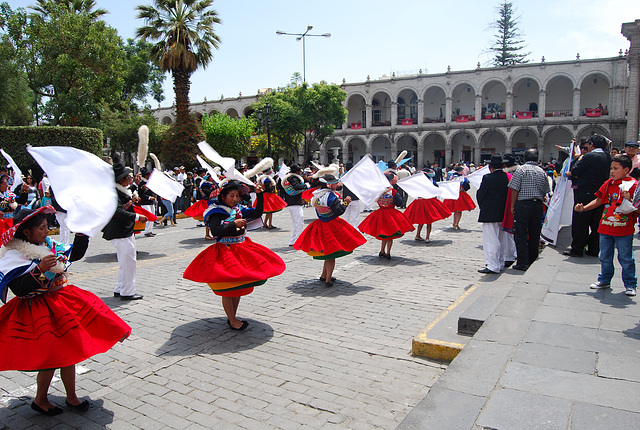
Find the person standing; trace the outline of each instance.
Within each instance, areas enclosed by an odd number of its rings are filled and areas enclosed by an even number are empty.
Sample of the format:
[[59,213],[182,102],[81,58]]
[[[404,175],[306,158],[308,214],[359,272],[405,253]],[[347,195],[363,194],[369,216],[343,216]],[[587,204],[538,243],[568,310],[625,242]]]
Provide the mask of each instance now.
[[[611,161],[610,155],[605,150],[607,143],[603,136],[593,135],[582,145],[587,150],[566,174],[573,179],[573,184],[577,187],[574,193],[574,205],[581,204],[587,204],[595,199],[595,193],[608,178]],[[563,252],[565,256],[582,257],[584,253],[591,256],[597,257],[599,253],[599,237],[598,230],[603,211],[603,206],[599,206],[591,210],[579,212],[573,210],[571,227],[572,241],[570,249]]]
[[[136,180],[138,188],[138,195],[140,198],[140,206],[152,214],[156,214],[155,205],[157,200],[155,194],[146,186],[151,173],[145,166],[140,171],[140,175]],[[152,231],[154,224],[153,222],[147,222],[145,225],[144,235],[147,237],[153,237],[157,235]]]
[[289,242],[289,246],[293,246],[296,241],[302,232],[304,227],[304,218],[302,206],[302,192],[310,187],[304,181],[300,174],[302,170],[298,164],[293,164],[290,168],[290,172],[282,178],[282,187],[285,192],[284,198],[292,220],[291,235]]
[[536,259],[538,254],[543,215],[543,202],[546,196],[550,191],[546,173],[538,165],[538,149],[530,149],[525,152],[524,157],[525,164],[518,167],[508,185],[512,189],[511,210],[514,215],[515,240],[517,252],[517,262],[511,268],[525,272]]
[[132,170],[117,162],[113,167],[116,182],[115,186],[118,198],[118,204],[112,218],[103,230],[103,238],[110,241],[115,248],[119,265],[118,279],[114,291],[114,297],[118,297],[122,300],[139,300],[144,297],[136,293],[136,246],[133,232],[135,221],[146,222],[147,218],[143,215],[136,214],[133,209],[134,203],[129,186],[133,183]]
[[483,251],[486,267],[477,271],[486,274],[497,274],[505,267],[504,250],[508,245],[506,240],[510,240],[509,234],[502,229],[502,225],[507,199],[509,179],[503,168],[505,161],[500,154],[492,154],[489,164],[490,173],[484,176],[476,195],[480,212],[478,219],[482,224]]

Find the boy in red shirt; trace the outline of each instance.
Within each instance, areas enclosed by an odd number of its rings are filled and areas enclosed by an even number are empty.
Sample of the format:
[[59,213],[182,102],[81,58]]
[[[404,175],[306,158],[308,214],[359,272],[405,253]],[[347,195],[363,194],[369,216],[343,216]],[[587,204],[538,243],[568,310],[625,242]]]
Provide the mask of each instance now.
[[[635,263],[633,252],[633,237],[637,215],[636,212],[626,213],[616,213],[616,209],[622,204],[623,200],[630,200],[629,196],[634,195],[637,184],[636,180],[627,176],[632,166],[632,160],[627,155],[617,155],[612,158],[610,169],[611,178],[606,181],[595,194],[596,199],[585,205],[581,203],[576,204],[574,210],[580,212],[593,209],[604,204],[604,211],[598,229],[600,236],[600,251],[599,258],[601,266],[601,270],[597,281],[589,286],[593,289],[603,289],[610,288],[610,283],[614,273],[614,267],[613,263],[614,249],[618,249],[618,260],[622,268],[622,280],[625,287],[627,296],[636,296],[637,281]],[[633,184],[628,192],[620,190],[620,185],[624,182],[632,182]]]

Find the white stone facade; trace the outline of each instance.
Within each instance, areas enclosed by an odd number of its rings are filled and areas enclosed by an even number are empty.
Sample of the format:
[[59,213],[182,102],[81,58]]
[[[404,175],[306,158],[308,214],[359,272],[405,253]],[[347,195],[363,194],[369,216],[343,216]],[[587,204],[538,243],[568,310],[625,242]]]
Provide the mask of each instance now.
[[[480,162],[489,158],[492,152],[518,152],[531,147],[538,147],[541,160],[549,161],[557,155],[556,145],[566,145],[572,140],[598,132],[613,140],[613,146],[622,148],[626,140],[638,137],[640,121],[640,20],[623,25],[623,34],[631,40],[630,54],[602,59],[576,59],[571,61],[534,63],[503,67],[395,77],[358,83],[342,83],[341,88],[348,94],[344,105],[348,112],[346,122],[336,129],[335,134],[320,146],[314,145],[310,150],[318,153],[321,163],[333,159],[333,148],[339,147],[339,160],[356,162],[366,154],[371,154],[376,161],[393,159],[404,149],[413,157],[417,166],[435,162],[448,164],[457,161]],[[224,99],[191,104],[192,111],[200,113],[223,112],[236,117],[252,114],[250,105],[258,100],[259,95]],[[161,123],[172,123],[174,116],[173,108],[160,108],[153,113]]]

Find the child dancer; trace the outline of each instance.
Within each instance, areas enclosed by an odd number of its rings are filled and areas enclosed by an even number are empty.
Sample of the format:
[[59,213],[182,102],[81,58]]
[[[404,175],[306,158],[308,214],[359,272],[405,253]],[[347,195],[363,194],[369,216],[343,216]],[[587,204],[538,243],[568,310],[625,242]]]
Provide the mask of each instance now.
[[[460,222],[463,211],[470,211],[476,208],[476,206],[472,199],[467,192],[470,188],[469,182],[464,176],[460,186],[460,191],[458,199],[446,199],[442,201],[453,214],[453,230],[460,230],[459,222]],[[460,177],[462,169],[461,167],[457,167],[454,169],[460,169],[460,171],[456,171],[453,177]]]
[[325,287],[331,287],[336,280],[332,276],[335,266],[335,259],[350,254],[355,248],[367,242],[365,238],[354,228],[340,217],[351,200],[348,196],[343,203],[335,192],[339,184],[339,180],[333,175],[327,174],[319,179],[325,188],[315,191],[311,204],[316,210],[318,219],[309,224],[293,245],[294,249],[304,251],[315,259],[324,260],[323,269],[319,280],[325,283]]
[[389,181],[392,187],[388,188],[377,201],[380,209],[369,214],[359,225],[359,230],[372,236],[381,241],[381,249],[378,257],[391,259],[390,251],[394,239],[401,237],[407,232],[415,230],[412,224],[403,213],[395,209],[395,206],[401,206],[403,202],[401,195],[393,188],[399,178],[392,172],[388,172],[384,175]]
[[248,192],[248,187],[236,180],[232,180],[224,184],[217,199],[203,215],[216,242],[200,253],[185,270],[183,277],[192,281],[207,283],[214,293],[222,297],[223,308],[228,318],[227,322],[232,330],[245,330],[249,322],[238,319],[236,315],[241,296],[250,294],[256,286],[264,284],[268,278],[279,275],[285,271],[285,264],[282,259],[269,249],[252,241],[245,236],[247,222],[259,218],[263,211],[262,185],[256,185],[257,203],[255,208],[240,205],[244,191]]

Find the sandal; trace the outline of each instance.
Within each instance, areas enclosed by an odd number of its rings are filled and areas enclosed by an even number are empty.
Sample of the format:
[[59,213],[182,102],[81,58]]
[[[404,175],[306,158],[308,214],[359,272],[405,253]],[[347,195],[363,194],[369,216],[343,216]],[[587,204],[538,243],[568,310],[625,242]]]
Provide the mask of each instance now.
[[249,324],[248,321],[243,321],[242,325],[238,328],[233,327],[230,323],[229,325],[232,330],[241,331],[246,329]]
[[66,405],[72,409],[78,412],[85,412],[90,408],[90,404],[88,400],[85,400],[81,402],[81,403],[77,405],[73,405],[69,403],[69,402],[65,400]]
[[48,416],[55,416],[60,414],[64,412],[63,411],[62,409],[56,406],[51,409],[47,410],[44,409],[39,406],[33,401],[31,404],[31,408],[35,411],[43,415]]

